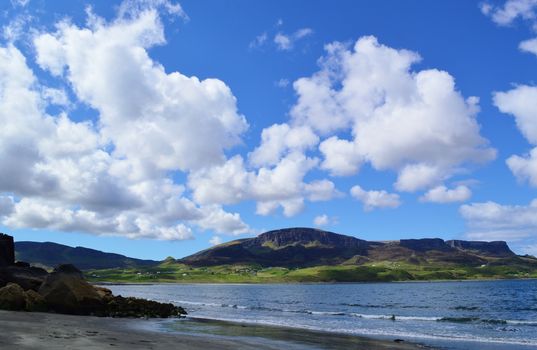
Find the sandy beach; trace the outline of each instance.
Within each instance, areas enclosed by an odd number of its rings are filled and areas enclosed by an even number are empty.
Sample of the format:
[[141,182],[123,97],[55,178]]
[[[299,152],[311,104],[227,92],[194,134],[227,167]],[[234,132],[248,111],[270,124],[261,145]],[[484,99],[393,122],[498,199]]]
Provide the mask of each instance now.
[[167,320],[121,319],[39,313],[0,311],[0,349],[7,349],[121,349],[173,349],[179,346],[183,349],[366,349],[374,350],[389,349],[411,350],[425,348],[420,345],[404,342],[384,341],[329,333],[308,331],[282,327],[272,327],[229,323],[216,321],[188,319],[180,322],[173,322]]

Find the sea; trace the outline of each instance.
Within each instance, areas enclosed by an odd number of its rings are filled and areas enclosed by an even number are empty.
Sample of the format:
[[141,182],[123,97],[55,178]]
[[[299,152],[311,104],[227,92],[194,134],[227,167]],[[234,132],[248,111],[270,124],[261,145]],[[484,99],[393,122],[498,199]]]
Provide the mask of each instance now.
[[537,280],[498,280],[500,281],[424,282],[329,284],[166,284],[140,285],[115,285],[107,286],[116,294],[139,297],[177,304],[185,308],[189,314],[189,318],[199,318],[255,324],[283,326],[384,339],[401,339],[444,349],[480,349],[493,350],[537,349]]

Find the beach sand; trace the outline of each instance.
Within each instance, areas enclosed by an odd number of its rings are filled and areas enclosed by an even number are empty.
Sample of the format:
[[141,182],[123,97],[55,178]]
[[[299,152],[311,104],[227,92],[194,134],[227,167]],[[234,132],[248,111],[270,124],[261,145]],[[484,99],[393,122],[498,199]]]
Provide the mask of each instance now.
[[281,327],[248,325],[217,321],[188,319],[179,321],[167,320],[124,319],[102,318],[87,316],[75,316],[45,313],[39,313],[0,311],[0,350],[46,349],[132,349],[252,349],[260,350],[269,349],[366,349],[370,350],[391,349],[409,350],[414,349],[424,349],[421,345],[404,342],[384,341],[351,336]]

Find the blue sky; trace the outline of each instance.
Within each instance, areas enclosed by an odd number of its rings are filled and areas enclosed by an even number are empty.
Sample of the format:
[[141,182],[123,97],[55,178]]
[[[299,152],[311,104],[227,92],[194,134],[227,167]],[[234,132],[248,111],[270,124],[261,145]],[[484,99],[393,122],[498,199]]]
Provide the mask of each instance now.
[[13,0],[0,3],[2,30],[0,55],[0,229],[15,236],[16,240],[48,241],[94,248],[144,258],[181,257],[214,244],[282,227],[311,226],[372,240],[430,237],[507,241],[519,253],[537,254],[537,202],[533,203],[537,181],[537,138],[537,38],[537,0],[479,1],[181,1],[155,0],[46,2],[42,0]]

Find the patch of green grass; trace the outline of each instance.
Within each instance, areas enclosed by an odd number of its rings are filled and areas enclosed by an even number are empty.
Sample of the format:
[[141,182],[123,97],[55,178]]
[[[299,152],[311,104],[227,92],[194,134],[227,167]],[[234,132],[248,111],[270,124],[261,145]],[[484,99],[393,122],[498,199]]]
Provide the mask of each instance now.
[[207,267],[192,267],[169,259],[157,266],[148,268],[125,268],[85,271],[86,277],[93,282],[144,283],[260,283],[321,282],[373,282],[427,280],[499,279],[510,278],[537,278],[537,268],[529,266],[522,266],[489,265],[481,267],[435,265],[433,264],[421,265],[404,262],[393,262],[389,261],[373,262],[362,265],[319,266],[304,268],[292,268],[276,267],[264,268],[258,265],[226,265]]

